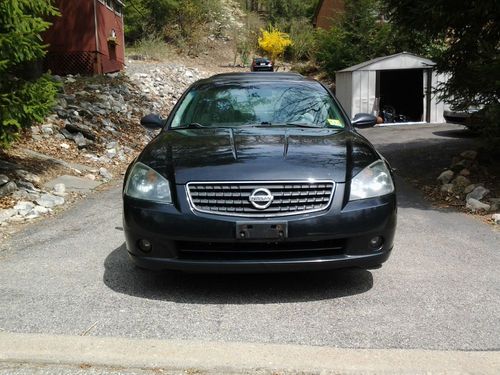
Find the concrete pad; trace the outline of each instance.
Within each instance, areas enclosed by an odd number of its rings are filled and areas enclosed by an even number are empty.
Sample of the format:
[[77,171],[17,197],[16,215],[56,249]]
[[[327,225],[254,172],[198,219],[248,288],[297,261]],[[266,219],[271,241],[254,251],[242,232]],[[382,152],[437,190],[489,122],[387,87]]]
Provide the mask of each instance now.
[[443,351],[387,349],[344,349],[331,347],[248,343],[114,338],[83,336],[67,336],[36,334],[25,334],[0,332],[0,362],[23,363],[65,364],[72,365],[84,363],[90,365],[129,368],[193,369],[220,374],[239,374],[258,369],[273,371],[356,374],[410,374],[437,373],[460,374],[465,373],[496,374],[500,373],[500,355],[498,351]]
[[66,188],[66,192],[72,192],[87,193],[99,186],[103,183],[99,181],[93,181],[89,179],[68,175],[64,175],[45,183],[44,188],[49,190],[53,189],[55,185],[60,183],[64,184]]

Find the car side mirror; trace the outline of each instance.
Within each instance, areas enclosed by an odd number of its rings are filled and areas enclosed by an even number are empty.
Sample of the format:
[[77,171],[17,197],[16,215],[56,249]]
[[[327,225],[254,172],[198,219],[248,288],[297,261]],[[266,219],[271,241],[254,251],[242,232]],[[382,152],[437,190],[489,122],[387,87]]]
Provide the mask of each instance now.
[[354,116],[354,117],[352,121],[351,120],[352,125],[358,128],[365,128],[374,126],[377,122],[377,118],[373,115],[366,113],[359,113]]
[[143,117],[142,116],[140,123],[143,127],[147,129],[152,130],[160,129],[164,127],[164,120],[157,114],[149,114]]

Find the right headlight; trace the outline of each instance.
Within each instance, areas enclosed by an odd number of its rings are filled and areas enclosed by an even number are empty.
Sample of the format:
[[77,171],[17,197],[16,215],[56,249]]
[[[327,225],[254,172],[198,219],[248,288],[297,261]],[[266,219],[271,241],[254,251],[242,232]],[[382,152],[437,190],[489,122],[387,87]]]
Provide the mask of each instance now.
[[370,198],[385,195],[394,192],[394,184],[389,170],[386,164],[383,160],[378,160],[366,167],[352,179],[351,183],[350,196],[349,200],[356,200]]
[[161,203],[172,203],[171,194],[168,180],[166,179],[157,172],[148,166],[139,162],[137,162],[132,168],[129,174],[127,182],[124,191],[126,195],[134,198]]

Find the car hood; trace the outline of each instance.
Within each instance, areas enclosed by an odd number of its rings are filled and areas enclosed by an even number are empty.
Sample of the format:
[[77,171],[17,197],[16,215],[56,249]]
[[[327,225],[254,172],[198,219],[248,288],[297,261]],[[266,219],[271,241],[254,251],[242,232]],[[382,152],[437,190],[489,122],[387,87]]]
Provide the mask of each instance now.
[[176,184],[184,184],[191,181],[294,180],[321,179],[343,182],[379,157],[369,142],[354,132],[323,128],[319,129],[297,128],[256,128],[235,129],[227,128],[171,130],[160,133],[144,150],[138,160],[154,169]]

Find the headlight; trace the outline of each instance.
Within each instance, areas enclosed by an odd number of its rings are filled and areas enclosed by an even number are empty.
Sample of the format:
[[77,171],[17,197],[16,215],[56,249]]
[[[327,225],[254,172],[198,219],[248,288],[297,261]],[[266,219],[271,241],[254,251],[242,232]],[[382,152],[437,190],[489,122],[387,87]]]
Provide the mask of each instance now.
[[349,200],[355,200],[381,196],[394,192],[394,185],[389,171],[384,161],[378,160],[366,167],[352,179],[351,184],[350,196]]
[[165,178],[151,168],[139,162],[133,166],[133,167],[129,175],[125,188],[125,194],[130,197],[134,198],[162,203],[170,203],[172,202],[169,183]]

